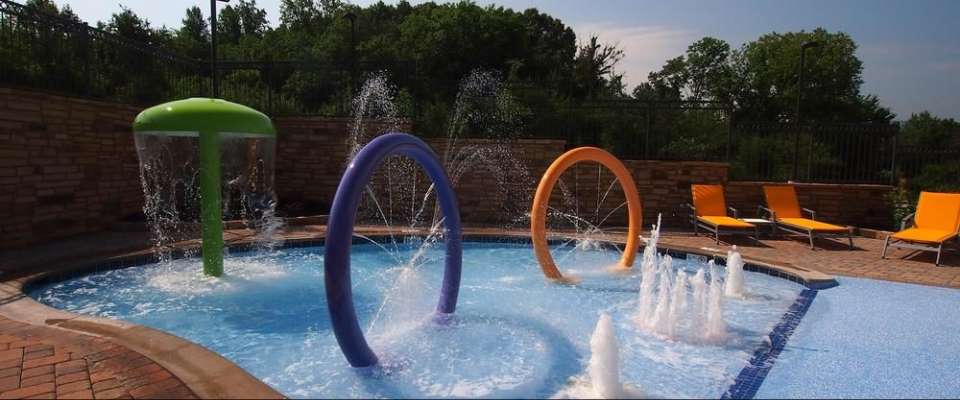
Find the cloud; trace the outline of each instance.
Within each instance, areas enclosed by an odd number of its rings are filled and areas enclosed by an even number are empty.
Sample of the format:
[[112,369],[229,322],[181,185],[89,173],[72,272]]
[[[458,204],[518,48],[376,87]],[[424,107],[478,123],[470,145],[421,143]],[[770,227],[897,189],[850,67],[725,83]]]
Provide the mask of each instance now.
[[573,27],[579,40],[584,43],[592,36],[597,36],[601,43],[617,44],[625,53],[625,58],[617,65],[617,71],[623,73],[625,81],[628,85],[629,91],[634,86],[647,80],[649,72],[659,70],[667,60],[683,54],[691,43],[698,38],[696,32],[660,26],[626,26],[607,23],[575,24]]
[[933,62],[929,63],[930,68],[936,71],[956,73],[956,72],[960,72],[960,61],[942,61],[940,62]]

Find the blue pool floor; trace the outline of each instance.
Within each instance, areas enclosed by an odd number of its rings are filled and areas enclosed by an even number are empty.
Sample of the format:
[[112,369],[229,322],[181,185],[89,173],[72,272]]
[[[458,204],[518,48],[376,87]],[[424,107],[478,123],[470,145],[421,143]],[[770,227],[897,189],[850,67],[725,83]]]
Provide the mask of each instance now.
[[838,287],[820,291],[756,394],[756,398],[955,398],[960,396],[960,290],[862,279],[840,277]]

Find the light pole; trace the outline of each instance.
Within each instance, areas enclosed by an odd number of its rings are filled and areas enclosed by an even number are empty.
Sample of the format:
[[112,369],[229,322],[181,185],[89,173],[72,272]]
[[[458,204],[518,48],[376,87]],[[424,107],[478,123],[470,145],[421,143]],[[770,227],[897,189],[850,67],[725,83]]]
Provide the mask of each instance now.
[[211,77],[211,98],[219,98],[219,87],[217,67],[217,36],[216,3],[218,1],[227,3],[231,0],[210,0],[210,19],[211,41],[210,55]]
[[795,121],[796,127],[793,162],[792,181],[798,181],[799,159],[799,150],[800,134],[802,129],[801,120],[801,104],[804,85],[804,74],[805,52],[808,48],[817,47],[821,44],[816,41],[806,41],[801,44],[800,52],[799,69],[797,88],[797,95],[795,113]]

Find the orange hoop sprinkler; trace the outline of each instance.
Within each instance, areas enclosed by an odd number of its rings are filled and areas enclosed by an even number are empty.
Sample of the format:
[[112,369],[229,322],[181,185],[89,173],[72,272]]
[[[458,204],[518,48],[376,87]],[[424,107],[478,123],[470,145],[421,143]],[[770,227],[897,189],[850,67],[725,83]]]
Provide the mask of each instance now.
[[591,161],[600,163],[614,174],[621,186],[625,195],[628,209],[628,228],[627,239],[622,258],[618,265],[623,268],[632,267],[639,244],[638,239],[642,221],[641,205],[638,193],[632,176],[620,160],[602,149],[593,147],[579,147],[571,150],[563,154],[554,161],[546,171],[540,181],[535,195],[531,212],[531,233],[534,250],[543,272],[546,277],[553,280],[563,281],[564,277],[558,269],[549,251],[546,236],[546,218],[549,200],[554,187],[559,178],[568,168],[581,161]]

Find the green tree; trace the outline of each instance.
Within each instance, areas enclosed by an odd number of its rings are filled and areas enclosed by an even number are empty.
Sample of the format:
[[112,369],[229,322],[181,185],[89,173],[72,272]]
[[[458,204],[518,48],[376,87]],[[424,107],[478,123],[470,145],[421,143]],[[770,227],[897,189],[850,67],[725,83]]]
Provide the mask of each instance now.
[[680,56],[667,61],[660,71],[652,72],[648,75],[649,86],[647,96],[651,96],[655,99],[660,100],[679,100],[683,98],[683,93],[687,85],[689,77],[689,70],[684,56]]
[[805,66],[805,86],[803,90],[803,112],[807,120],[832,121],[874,121],[889,122],[893,116],[888,110],[878,106],[860,93],[863,66],[856,54],[857,45],[850,36],[842,32],[831,33],[820,27],[811,32],[769,33],[745,45],[740,50],[740,61],[744,63],[740,70],[743,75],[740,81],[743,85],[735,99],[740,113],[751,118],[767,120],[791,120],[795,118],[794,112],[798,89],[799,60],[801,44],[808,41],[816,41],[820,45],[808,50]]
[[951,140],[960,135],[960,123],[951,118],[940,118],[933,115],[927,111],[922,111],[924,112],[911,114],[910,118],[906,121],[902,127],[901,134],[901,139],[904,144],[930,148],[941,148],[947,146]]
[[195,5],[187,10],[180,29],[176,32],[175,45],[182,54],[190,58],[199,59],[204,59],[209,51],[210,34],[208,22],[204,17],[200,8]]
[[706,37],[688,46],[686,57],[689,98],[693,100],[704,100],[727,101],[731,100],[730,89],[732,69],[729,64],[730,46],[724,41],[710,37]]
[[152,28],[149,20],[140,17],[127,7],[121,6],[120,12],[113,13],[110,19],[105,23],[97,23],[101,28],[107,31],[123,37],[145,43],[161,46],[167,45],[172,37],[171,33],[164,28]]
[[236,8],[240,17],[243,35],[248,36],[261,37],[269,28],[269,22],[267,18],[267,14],[265,10],[257,7],[256,0],[241,0]]
[[853,122],[874,122],[889,123],[896,116],[874,96],[861,94],[863,64],[855,54],[857,46],[850,36],[841,32],[832,33],[819,28],[811,32],[768,33],[734,51],[725,41],[709,37],[702,38],[689,46],[685,54],[667,61],[660,70],[650,73],[647,85],[636,89],[635,96],[660,99],[712,100],[734,105],[737,118],[767,121],[789,121],[794,119],[798,87],[800,46],[803,42],[816,41],[820,45],[806,51],[803,111],[806,120]]
[[649,99],[672,100],[708,100],[728,102],[732,97],[733,68],[730,61],[731,53],[730,46],[724,41],[709,37],[705,37],[690,45],[685,54],[667,61],[660,71],[650,72],[647,85],[635,89],[635,97],[642,96]]
[[218,41],[225,44],[238,44],[243,35],[243,28],[240,14],[236,8],[228,4],[219,11],[217,19],[217,25]]
[[305,31],[315,27],[315,22],[321,18],[322,12],[317,6],[313,0],[282,0],[280,6],[280,22],[282,28],[298,31]]
[[624,89],[622,79],[622,74],[618,74],[615,69],[616,64],[624,58],[624,52],[614,45],[606,44],[601,44],[596,36],[592,36],[585,44],[580,47],[575,62],[575,80],[579,83],[581,94],[590,97],[603,97],[610,96],[617,97],[621,96]]

